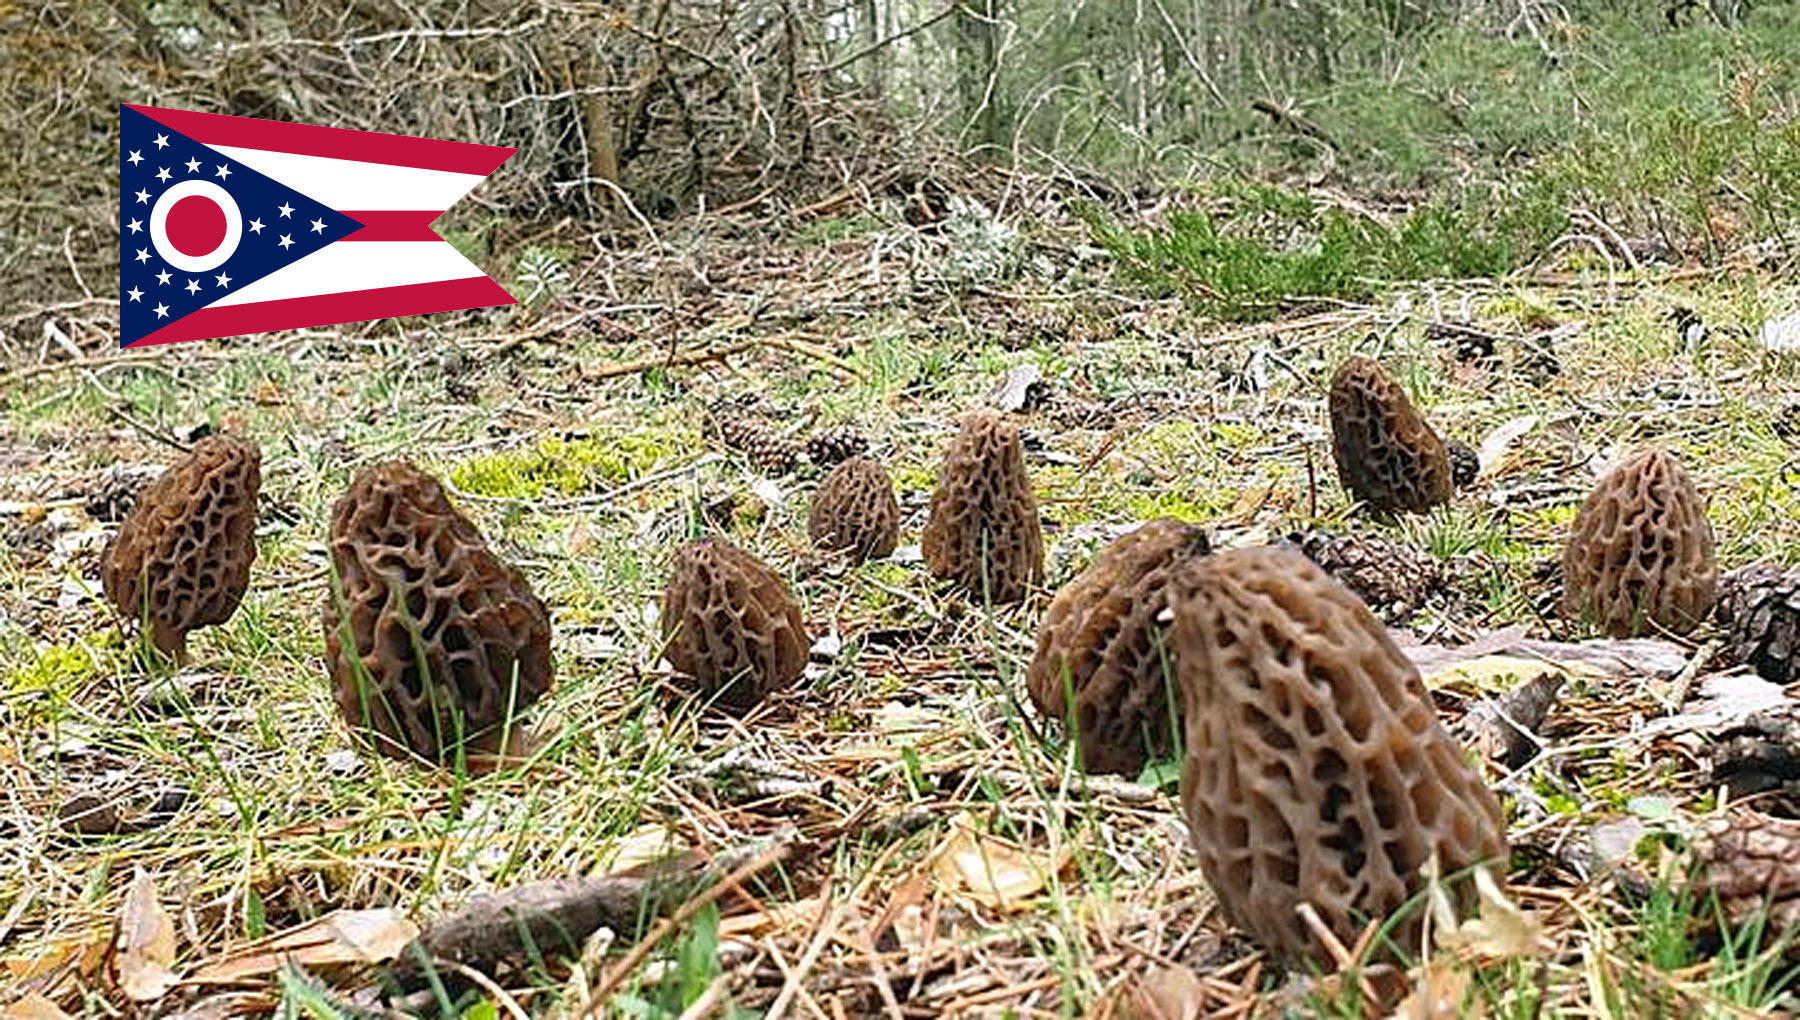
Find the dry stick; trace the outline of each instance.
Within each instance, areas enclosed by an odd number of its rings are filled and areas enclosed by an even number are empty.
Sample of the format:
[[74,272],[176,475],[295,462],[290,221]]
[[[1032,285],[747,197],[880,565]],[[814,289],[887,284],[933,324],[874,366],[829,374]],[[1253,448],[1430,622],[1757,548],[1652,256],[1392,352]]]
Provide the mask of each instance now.
[[753,339],[679,354],[662,355],[602,366],[582,373],[582,379],[602,379],[634,374],[658,368],[666,368],[723,359],[754,348],[764,343],[763,339]]
[[671,916],[661,921],[607,973],[592,994],[593,998],[580,1015],[584,1018],[593,1016],[606,1001],[611,992],[647,957],[651,950],[674,930],[726,893],[736,889],[746,880],[766,868],[786,858],[792,851],[792,845],[784,843],[770,848],[731,872],[719,882],[685,904]]
[[68,369],[80,369],[122,364],[150,362],[167,358],[169,353],[160,349],[129,354],[109,354],[93,356],[84,359],[48,363],[19,369],[0,376],[0,390],[5,390],[13,385]]

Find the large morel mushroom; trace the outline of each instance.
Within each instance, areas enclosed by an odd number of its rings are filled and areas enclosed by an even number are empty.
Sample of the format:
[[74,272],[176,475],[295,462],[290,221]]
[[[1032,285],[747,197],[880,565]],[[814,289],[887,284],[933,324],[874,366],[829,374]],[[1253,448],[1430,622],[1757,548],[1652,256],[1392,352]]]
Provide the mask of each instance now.
[[1035,654],[1026,674],[1027,691],[1036,707],[1048,717],[1070,721],[1084,770],[1136,777],[1148,761],[1171,754],[1179,699],[1169,697],[1175,682],[1166,651],[1167,584],[1171,575],[1192,557],[1207,555],[1210,546],[1203,528],[1166,517],[1152,521],[1110,543],[1082,574],[1056,594],[1040,626]]
[[[1233,550],[1190,562],[1173,582],[1171,644],[1183,695],[1186,748],[1180,792],[1201,865],[1228,918],[1289,964],[1330,965],[1321,943],[1296,908],[1309,903],[1325,926],[1346,945],[1354,944],[1369,921],[1384,921],[1423,889],[1432,858],[1449,877],[1507,852],[1500,805],[1439,721],[1419,675],[1368,609],[1342,585],[1291,548]],[[1398,947],[1418,950],[1419,918],[1411,914],[1393,930]],[[1458,883],[1459,898],[1468,899],[1469,886]]]
[[838,464],[824,479],[815,493],[809,512],[807,533],[814,544],[825,549],[848,549],[856,560],[885,558],[892,553],[898,541],[899,508],[893,482],[883,467],[875,460],[862,456],[853,456]]
[[361,471],[333,509],[329,546],[335,577],[322,611],[327,658],[340,711],[352,730],[385,755],[449,764],[461,752],[487,755],[506,752],[519,715],[550,689],[554,678],[549,617],[524,576],[493,553],[475,526],[452,505],[437,480],[405,461],[394,461]]
[[782,579],[760,561],[721,538],[711,537],[690,542],[679,550],[663,598],[660,617],[666,657],[676,670],[697,679],[704,693],[732,711],[749,711],[770,693],[791,686],[805,670],[809,646],[800,609]]
[[1330,383],[1329,407],[1334,458],[1343,487],[1377,513],[1422,512],[1450,500],[1454,486],[1453,465],[1444,442],[1413,405],[1399,384],[1373,359],[1354,355],[1342,364]]
[[922,537],[922,556],[935,577],[952,581],[976,597],[997,603],[1019,602],[1043,576],[1043,545],[1037,502],[1024,465],[1023,449],[1017,429],[991,410],[983,409],[965,415],[958,433],[947,450]]
[[1564,583],[1563,612],[1571,618],[1585,618],[1613,638],[1633,637],[1658,627],[1677,634],[1687,634],[1713,610],[1718,584],[1713,534],[1705,509],[1686,471],[1670,452],[1652,447],[1631,456],[1599,480],[1578,513],[1561,559]]
[[188,632],[224,622],[233,614],[247,590],[250,570],[257,554],[254,536],[260,481],[260,451],[252,441],[226,431],[200,440],[186,456],[141,490],[118,532],[101,553],[101,577],[104,594],[123,617],[147,624],[154,646],[179,660],[184,658]]

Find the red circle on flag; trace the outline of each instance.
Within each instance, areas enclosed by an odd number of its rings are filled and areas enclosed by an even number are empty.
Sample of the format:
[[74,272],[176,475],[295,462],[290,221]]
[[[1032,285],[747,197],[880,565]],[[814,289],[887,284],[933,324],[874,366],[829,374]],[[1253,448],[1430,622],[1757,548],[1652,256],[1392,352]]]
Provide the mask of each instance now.
[[199,195],[189,195],[178,200],[169,210],[165,227],[170,244],[183,254],[192,257],[204,256],[216,250],[227,234],[227,219],[224,211],[213,199]]

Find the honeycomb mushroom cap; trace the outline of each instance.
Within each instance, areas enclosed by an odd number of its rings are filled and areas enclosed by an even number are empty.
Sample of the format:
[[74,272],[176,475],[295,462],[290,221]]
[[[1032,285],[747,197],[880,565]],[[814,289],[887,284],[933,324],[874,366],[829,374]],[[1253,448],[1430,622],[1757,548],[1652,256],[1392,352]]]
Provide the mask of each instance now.
[[1036,498],[1024,466],[1023,449],[1017,429],[993,411],[984,409],[967,414],[947,451],[921,542],[923,558],[935,576],[954,582],[977,597],[989,597],[995,604],[1022,600],[1043,577],[1043,542]]
[[336,580],[324,600],[322,615],[328,662],[339,707],[350,728],[387,756],[442,762],[454,760],[457,751],[498,752],[518,715],[550,689],[554,678],[549,617],[524,575],[493,553],[475,526],[451,504],[438,480],[402,460],[362,470],[334,507],[329,545]]
[[1056,594],[1040,626],[1035,654],[1026,674],[1027,691],[1036,707],[1051,719],[1070,720],[1068,694],[1074,694],[1073,731],[1084,770],[1137,777],[1148,760],[1170,755],[1177,700],[1168,696],[1174,685],[1165,651],[1167,625],[1160,618],[1167,607],[1169,577],[1189,558],[1207,554],[1210,546],[1203,528],[1166,517],[1148,523],[1110,543],[1082,574]]
[[123,617],[148,622],[153,643],[165,653],[182,656],[189,631],[227,621],[247,591],[250,569],[257,555],[254,533],[260,481],[260,451],[254,443],[234,433],[223,432],[203,438],[180,460],[144,488],[100,558],[104,594]]
[[1373,359],[1354,355],[1342,364],[1332,379],[1329,400],[1334,459],[1343,486],[1376,513],[1422,512],[1452,499],[1454,471],[1444,442],[1412,404],[1400,385]]
[[[1501,806],[1440,722],[1416,670],[1361,601],[1295,550],[1265,547],[1219,553],[1187,564],[1173,583],[1171,644],[1184,700],[1185,742],[1182,799],[1201,865],[1227,917],[1287,962],[1330,966],[1315,935],[1295,909],[1307,902],[1342,943],[1353,945],[1368,921],[1386,919],[1422,889],[1432,857],[1446,877],[1506,852]],[[1417,947],[1416,916],[1394,929],[1398,945]]]
[[1598,481],[1579,511],[1561,559],[1564,583],[1563,612],[1571,618],[1587,618],[1611,637],[1635,636],[1655,627],[1685,635],[1710,614],[1717,596],[1718,578],[1713,535],[1704,506],[1684,468],[1670,452],[1653,447],[1631,456]]
[[662,603],[661,622],[666,658],[678,671],[696,679],[705,693],[733,711],[748,711],[770,693],[791,686],[805,670],[809,646],[800,609],[782,579],[760,561],[722,538],[708,537],[687,544],[678,551]]
[[899,508],[893,482],[883,467],[872,458],[854,456],[841,462],[824,478],[815,494],[809,511],[808,532],[813,544],[826,549],[849,549],[858,560],[884,558],[892,553],[898,541]]

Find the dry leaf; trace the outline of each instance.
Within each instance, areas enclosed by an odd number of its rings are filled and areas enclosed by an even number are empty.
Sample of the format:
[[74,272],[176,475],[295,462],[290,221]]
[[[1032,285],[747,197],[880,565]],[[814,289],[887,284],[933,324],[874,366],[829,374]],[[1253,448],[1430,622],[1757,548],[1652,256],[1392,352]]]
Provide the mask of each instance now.
[[1440,967],[1428,965],[1417,985],[1399,1004],[1387,1020],[1478,1020],[1485,1015],[1485,1006],[1478,1001],[1469,1010],[1462,1007],[1471,978],[1467,971],[1460,968]]
[[1546,674],[1560,674],[1573,678],[1577,672],[1555,662],[1510,655],[1490,655],[1470,660],[1444,664],[1434,669],[1420,671],[1429,690],[1446,690],[1466,694],[1492,695],[1506,692]]
[[125,996],[132,1001],[145,1002],[158,999],[180,980],[173,971],[176,952],[175,930],[171,920],[160,904],[154,884],[147,872],[137,868],[119,918],[115,948],[118,982]]
[[419,933],[419,928],[396,909],[339,910],[318,919],[225,954],[204,965],[192,975],[192,981],[209,985],[274,973],[286,959],[309,968],[349,964],[371,964],[392,961]]
[[1044,889],[1049,876],[1060,870],[1060,863],[1046,857],[1030,854],[1010,844],[959,824],[956,830],[934,855],[933,869],[940,882],[952,891],[967,895],[987,907],[1012,912],[1026,909],[1028,899]]
[[1540,419],[1535,415],[1527,415],[1511,419],[1494,428],[1481,439],[1477,455],[1480,472],[1484,475],[1493,476],[1498,465],[1517,441],[1537,427]]
[[1506,895],[1485,866],[1475,868],[1474,877],[1479,903],[1478,916],[1458,923],[1442,882],[1433,882],[1429,891],[1438,945],[1448,949],[1466,948],[1485,957],[1498,959],[1544,955],[1551,947],[1543,935],[1540,920],[1524,911]]
[[618,840],[611,848],[601,851],[590,874],[601,875],[627,870],[657,861],[680,849],[679,841],[667,825],[653,824],[642,826]]
[[1159,967],[1141,976],[1132,976],[1105,998],[1092,1016],[1109,1020],[1200,1020],[1206,1013],[1206,998],[1203,984],[1192,971],[1184,967]]
[[27,993],[21,998],[0,1008],[0,1020],[73,1020],[52,1001],[36,993]]

